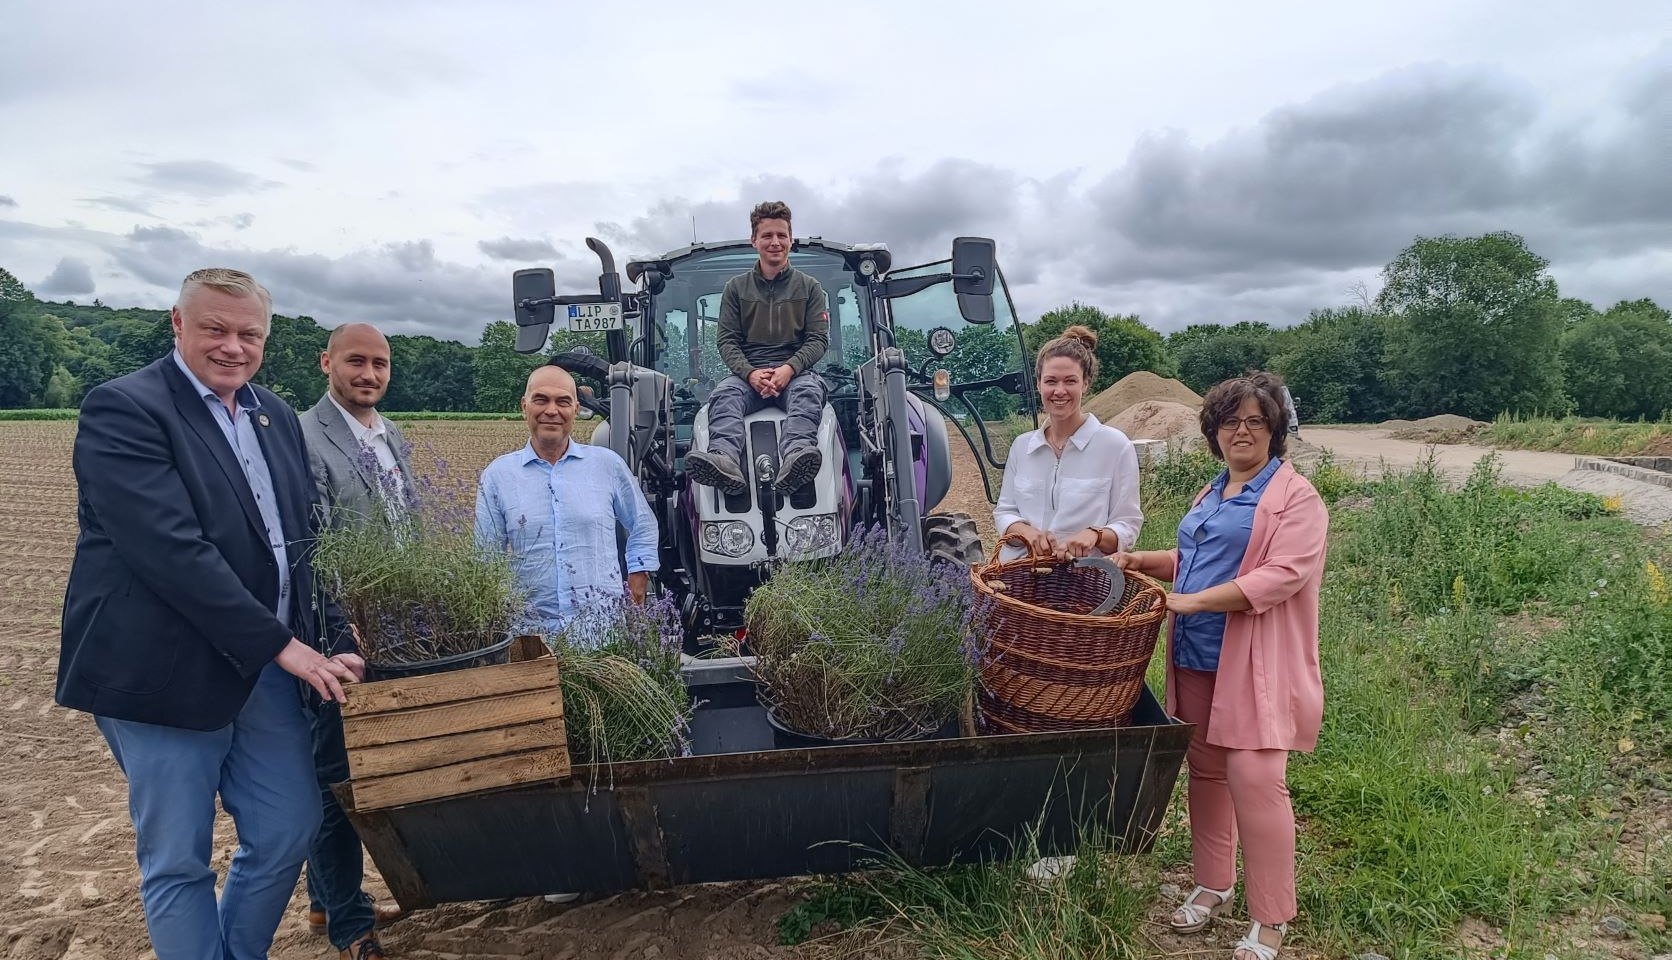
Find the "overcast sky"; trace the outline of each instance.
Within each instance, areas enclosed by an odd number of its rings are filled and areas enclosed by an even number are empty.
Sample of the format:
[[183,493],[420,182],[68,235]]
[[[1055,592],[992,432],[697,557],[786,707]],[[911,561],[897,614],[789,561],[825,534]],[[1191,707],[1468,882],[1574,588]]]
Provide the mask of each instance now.
[[794,207],[796,235],[889,244],[899,264],[944,257],[955,234],[992,235],[1024,319],[1076,298],[1170,331],[1192,322],[1297,321],[1311,308],[1342,305],[1415,235],[1515,230],[1549,261],[1564,294],[1603,304],[1644,295],[1672,305],[1672,15],[1664,0],[1530,4],[1522,0],[1402,0],[1398,3],[838,2],[537,3],[289,0],[285,4],[6,0],[0,70],[0,262],[44,298],[167,307],[184,273],[207,264],[248,268],[273,290],[277,312],[475,341],[486,321],[508,317],[510,271],[525,265],[555,265],[561,288],[581,292],[597,274],[583,237],[602,236],[624,259],[703,240],[742,238],[753,202],[783,198]]

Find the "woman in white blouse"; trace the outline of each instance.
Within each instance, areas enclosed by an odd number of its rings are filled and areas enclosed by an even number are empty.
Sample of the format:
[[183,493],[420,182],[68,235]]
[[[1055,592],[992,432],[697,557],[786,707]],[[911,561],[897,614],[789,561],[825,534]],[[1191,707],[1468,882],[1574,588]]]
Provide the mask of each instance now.
[[[1022,536],[1038,553],[1067,558],[1113,553],[1134,548],[1142,523],[1139,495],[1139,471],[1134,445],[1120,430],[1102,424],[1082,406],[1097,372],[1096,333],[1077,324],[1039,349],[1037,388],[1048,419],[1043,428],[1020,435],[1011,446],[995,511],[995,527],[1001,534]],[[1002,560],[1021,556],[1021,549],[1007,543]]]

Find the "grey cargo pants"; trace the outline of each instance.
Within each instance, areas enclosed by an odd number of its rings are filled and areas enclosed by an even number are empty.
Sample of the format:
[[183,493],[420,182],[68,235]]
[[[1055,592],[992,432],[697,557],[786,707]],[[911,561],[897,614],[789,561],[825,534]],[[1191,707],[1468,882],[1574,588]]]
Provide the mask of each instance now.
[[749,473],[747,466],[742,464],[743,438],[743,418],[770,405],[778,406],[787,412],[780,439],[781,454],[786,457],[799,448],[817,446],[817,432],[826,398],[826,384],[815,371],[803,371],[792,378],[785,391],[774,398],[763,398],[742,378],[730,375],[716,387],[709,398],[709,451],[729,456]]

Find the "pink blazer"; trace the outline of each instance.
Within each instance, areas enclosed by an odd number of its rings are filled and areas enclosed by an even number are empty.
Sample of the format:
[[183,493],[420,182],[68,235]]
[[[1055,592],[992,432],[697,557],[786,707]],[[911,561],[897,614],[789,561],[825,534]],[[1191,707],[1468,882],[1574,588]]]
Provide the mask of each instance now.
[[[1256,510],[1248,548],[1235,581],[1252,605],[1251,610],[1228,613],[1210,714],[1211,744],[1232,749],[1278,749],[1309,752],[1315,747],[1322,719],[1324,691],[1319,664],[1319,601],[1326,549],[1328,511],[1310,482],[1285,461],[1269,481]],[[1166,622],[1166,699],[1169,704],[1177,703],[1172,648],[1172,616]],[[1174,549],[1164,579],[1176,577],[1179,553]],[[1198,504],[1208,491],[1205,487],[1195,500]]]

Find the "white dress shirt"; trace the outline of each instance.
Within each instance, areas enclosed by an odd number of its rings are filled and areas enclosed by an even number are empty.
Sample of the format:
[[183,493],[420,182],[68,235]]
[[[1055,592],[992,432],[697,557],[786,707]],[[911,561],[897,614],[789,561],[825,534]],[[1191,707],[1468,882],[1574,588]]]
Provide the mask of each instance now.
[[[1135,447],[1121,430],[1101,424],[1096,417],[1088,413],[1084,423],[1068,440],[1059,458],[1045,438],[1043,428],[1020,435],[1011,446],[993,519],[999,535],[1019,521],[1052,533],[1060,541],[1089,528],[1107,529],[1117,536],[1120,550],[1131,550],[1137,541],[1143,522],[1139,498],[1139,470]],[[1000,558],[1007,561],[1023,555],[1024,550],[1007,543]]]
[[398,467],[398,461],[391,446],[387,426],[381,415],[374,412],[375,426],[368,427],[362,423],[345,408],[334,395],[328,392],[327,396],[344,418],[352,434],[362,447],[370,449],[376,457],[380,473],[387,477],[397,500],[404,491],[404,480]]

